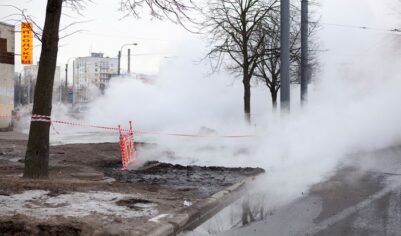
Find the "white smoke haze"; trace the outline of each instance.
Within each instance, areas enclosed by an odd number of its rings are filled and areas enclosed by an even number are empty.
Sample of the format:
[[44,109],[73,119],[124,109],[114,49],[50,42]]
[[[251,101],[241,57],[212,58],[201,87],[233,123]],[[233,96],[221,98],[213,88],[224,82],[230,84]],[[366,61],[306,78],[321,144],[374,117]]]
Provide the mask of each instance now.
[[[203,43],[197,40],[177,45],[179,49],[173,59],[165,60],[154,84],[148,84],[134,78],[113,78],[104,95],[95,100],[81,122],[104,126],[128,128],[128,121],[132,121],[135,131],[139,131],[134,140],[158,144],[147,148],[139,148],[137,157],[139,165],[150,159],[180,164],[237,167],[261,167],[267,171],[248,189],[250,194],[257,192],[262,197],[267,209],[289,203],[307,193],[311,186],[332,176],[342,162],[351,161],[355,153],[366,152],[401,144],[401,107],[398,103],[401,99],[401,58],[400,35],[388,35],[384,33],[337,27],[331,27],[318,34],[324,41],[321,46],[330,50],[321,56],[322,68],[309,88],[309,101],[304,107],[300,107],[298,86],[292,87],[291,114],[282,114],[273,111],[269,94],[263,83],[252,88],[252,126],[245,123],[243,111],[243,90],[241,80],[235,76],[224,71],[210,76],[210,65],[196,62],[206,53],[203,49]],[[383,17],[376,6],[383,6],[382,2],[371,0],[338,0],[334,1],[324,0],[322,22],[356,25],[363,25],[382,28],[390,27],[393,20]],[[118,142],[118,133],[101,131],[89,128],[55,124],[58,135],[51,127],[51,140],[53,144],[92,142]],[[66,114],[69,107],[55,106],[52,113],[54,119],[71,120]],[[216,137],[180,137],[167,134],[202,134],[209,131]],[[363,8],[364,16],[356,19],[354,10],[346,11],[345,6]],[[26,130],[29,125],[29,115],[18,124]],[[236,138],[225,138],[220,135],[250,135],[252,137]],[[340,21],[337,12],[343,10]],[[366,168],[370,168],[383,163],[375,163]],[[236,214],[241,210],[233,208]],[[330,13],[332,17],[323,18]]]
[[[222,73],[209,77],[205,77],[209,68],[192,63],[198,50],[185,48],[175,61],[167,62],[154,86],[136,80],[126,78],[113,81],[105,96],[94,103],[87,117],[91,121],[105,125],[126,124],[131,119],[134,123],[134,128],[139,131],[156,131],[156,134],[139,135],[139,139],[157,143],[161,149],[167,149],[175,153],[173,157],[159,150],[147,150],[137,157],[143,160],[154,159],[182,164],[263,167],[267,173],[257,188],[265,190],[270,194],[269,198],[280,199],[283,203],[298,197],[303,192],[307,192],[309,186],[323,180],[333,174],[340,161],[344,160],[349,154],[373,150],[400,144],[401,140],[401,128],[398,124],[401,117],[401,107],[396,105],[396,101],[401,101],[401,80],[394,71],[400,66],[399,60],[383,61],[387,53],[392,50],[391,44],[386,44],[364,53],[367,56],[348,58],[346,66],[340,64],[336,70],[323,70],[310,92],[309,103],[301,110],[299,106],[298,95],[294,90],[292,113],[285,115],[280,115],[272,111],[267,91],[263,86],[254,88],[252,96],[254,119],[251,126],[245,124],[242,109],[242,84],[238,79],[234,81],[233,76]],[[178,137],[165,135],[169,133],[197,134],[202,126],[212,129],[219,135],[255,134],[255,136],[235,139],[216,137],[208,138]],[[386,38],[380,35],[368,41],[377,43]]]
[[[138,133],[135,140],[158,144],[147,149],[139,149],[137,158],[140,164],[150,159],[188,165],[214,165],[232,167],[262,167],[267,172],[249,189],[249,193],[258,192],[264,196],[267,205],[276,207],[289,202],[308,192],[309,187],[326,179],[334,174],[339,164],[351,158],[353,153],[366,152],[401,144],[401,107],[398,103],[401,99],[401,59],[400,36],[388,35],[375,32],[355,31],[355,29],[331,28],[320,35],[326,39],[322,46],[332,49],[321,56],[322,67],[309,91],[309,101],[304,107],[300,108],[298,86],[293,87],[291,113],[282,115],[272,110],[270,98],[266,87],[262,84],[252,89],[252,126],[245,123],[243,112],[243,93],[241,80],[223,71],[209,77],[210,67],[202,63],[195,63],[205,53],[201,46],[193,48],[199,41],[192,41],[187,44],[179,45],[180,49],[173,60],[165,61],[154,84],[147,84],[133,78],[113,78],[105,94],[91,104],[90,110],[85,116],[84,122],[100,125],[115,127],[119,124],[128,129],[128,121],[132,121],[136,131],[151,132],[146,134]],[[110,132],[96,133],[96,129],[55,125],[61,135],[52,135],[53,143],[118,141],[118,134]],[[214,137],[179,137],[166,134],[198,134],[210,129]],[[63,137],[80,131],[82,136],[72,141]],[[243,135],[254,135],[242,138],[223,138],[218,135]],[[52,112],[60,119],[71,119],[60,115],[65,111],[57,112]],[[367,23],[378,23],[382,22],[373,18]],[[378,2],[371,0],[369,4],[374,5]],[[341,0],[346,6],[350,1]],[[335,4],[333,0],[326,3]]]
[[[106,94],[93,102],[84,120],[79,122],[115,127],[120,124],[126,129],[131,119],[136,131],[151,132],[146,134],[138,133],[135,140],[156,143],[158,148],[142,149],[138,151],[138,162],[142,163],[148,160],[158,160],[182,164],[263,167],[267,173],[255,188],[264,191],[267,198],[283,204],[298,197],[312,185],[321,181],[333,174],[338,164],[353,153],[364,152],[400,144],[401,140],[401,128],[399,124],[401,109],[396,102],[401,100],[401,77],[396,73],[401,63],[393,53],[396,48],[394,38],[381,35],[374,35],[362,43],[376,46],[367,50],[360,48],[351,50],[352,44],[345,57],[331,57],[330,52],[323,59],[325,63],[310,90],[308,105],[300,109],[298,87],[293,87],[292,102],[292,112],[286,116],[272,110],[270,98],[263,84],[252,89],[252,125],[248,125],[244,120],[242,98],[243,94],[241,81],[233,75],[223,72],[210,76],[206,76],[211,68],[204,64],[195,63],[205,52],[201,49],[191,47],[192,43],[187,45],[180,45],[180,51],[175,59],[165,62],[154,84],[147,84],[133,78],[112,79]],[[95,129],[55,124],[58,135],[51,129],[52,144],[80,142],[91,142],[118,141],[118,134],[114,132],[100,132]],[[216,137],[181,137],[166,135],[170,133],[183,134],[198,134],[210,129]],[[67,108],[55,106],[53,110],[54,119],[72,120],[65,115]],[[254,136],[241,138],[223,138],[218,135],[249,135]]]
[[[181,51],[175,60],[167,61],[163,66],[157,80],[152,84],[148,84],[134,78],[126,78],[112,79],[110,86],[106,91],[105,95],[93,103],[85,119],[94,123],[112,126],[120,124],[127,128],[128,121],[133,121],[134,129],[139,132],[136,140],[158,143],[162,147],[171,150],[179,157],[175,161],[185,164],[225,165],[230,166],[245,165],[248,158],[237,158],[248,153],[243,151],[249,148],[253,138],[185,137],[170,136],[166,134],[198,134],[202,135],[208,132],[218,135],[255,135],[255,127],[247,125],[244,119],[242,101],[242,84],[234,76],[223,73],[216,75],[209,76],[210,68],[207,64],[197,62],[203,54],[202,49],[191,49],[189,45],[181,45]],[[253,97],[265,102],[254,104],[255,116],[259,117],[268,110],[271,106],[267,98],[267,92],[264,87],[254,89]],[[147,150],[147,154],[139,155],[138,158],[142,161],[156,158],[160,160],[173,161],[168,157],[159,152]]]

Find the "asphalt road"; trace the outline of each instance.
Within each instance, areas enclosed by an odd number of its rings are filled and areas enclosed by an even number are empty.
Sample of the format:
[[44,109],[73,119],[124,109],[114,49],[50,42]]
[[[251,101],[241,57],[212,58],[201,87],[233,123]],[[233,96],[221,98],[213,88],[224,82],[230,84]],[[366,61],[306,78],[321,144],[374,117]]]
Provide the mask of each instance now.
[[[277,209],[263,221],[257,222],[248,226],[230,230],[217,234],[226,236],[247,235],[265,235],[281,236],[306,235],[329,236],[382,236],[401,236],[401,147],[395,147],[379,151],[349,156],[346,163],[342,163],[335,175],[328,180],[313,186],[308,194],[284,206]],[[187,235],[199,235],[195,233]]]

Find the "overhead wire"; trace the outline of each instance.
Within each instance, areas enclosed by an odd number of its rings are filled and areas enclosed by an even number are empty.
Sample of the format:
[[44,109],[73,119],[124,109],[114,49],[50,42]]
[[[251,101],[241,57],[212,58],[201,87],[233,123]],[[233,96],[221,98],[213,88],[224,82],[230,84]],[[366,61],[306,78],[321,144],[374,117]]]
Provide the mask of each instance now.
[[374,27],[364,26],[354,25],[340,24],[336,23],[320,22],[313,22],[316,23],[323,25],[333,26],[347,28],[351,28],[363,30],[367,30],[385,32],[391,34],[401,35],[401,29],[397,28],[390,29]]

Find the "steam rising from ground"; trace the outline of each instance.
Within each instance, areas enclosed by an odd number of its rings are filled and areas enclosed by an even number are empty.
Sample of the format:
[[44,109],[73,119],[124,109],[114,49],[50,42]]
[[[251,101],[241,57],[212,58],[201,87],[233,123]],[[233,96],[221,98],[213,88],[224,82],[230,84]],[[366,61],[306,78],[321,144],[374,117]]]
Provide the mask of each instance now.
[[[292,110],[290,114],[282,115],[272,111],[267,90],[263,85],[252,87],[252,126],[245,123],[242,108],[242,82],[233,75],[222,73],[206,77],[209,67],[194,63],[194,53],[203,54],[186,47],[176,60],[165,62],[160,74],[153,84],[145,83],[134,78],[123,78],[113,79],[105,94],[94,102],[85,117],[85,121],[95,124],[115,127],[120,124],[127,128],[129,119],[133,121],[135,131],[151,132],[146,134],[138,133],[135,140],[158,143],[158,148],[139,150],[138,161],[157,160],[183,164],[233,166],[256,166],[264,168],[267,173],[251,190],[261,191],[269,204],[277,206],[288,202],[298,197],[312,185],[321,181],[333,174],[340,163],[351,157],[353,153],[367,152],[401,143],[401,107],[398,103],[401,99],[401,89],[400,60],[392,56],[392,41],[387,38],[386,44],[364,53],[362,57],[347,57],[346,63],[337,63],[337,66],[324,67],[310,88],[309,101],[301,110],[298,100],[298,87],[293,87],[292,102]],[[118,141],[118,134],[101,135],[84,131],[91,141]],[[215,134],[215,137],[181,137],[166,135],[171,133],[184,134]],[[65,119],[62,107],[56,107],[53,112],[56,119]],[[252,134],[255,136],[242,138],[223,138],[218,135],[242,135]],[[70,128],[58,125],[55,127],[62,133],[68,133]]]
[[[158,143],[161,150],[165,148],[174,152],[175,158],[159,150],[147,150],[137,157],[143,160],[156,159],[184,164],[239,166],[258,166],[266,169],[267,173],[262,185],[258,187],[269,192],[273,199],[290,200],[304,192],[311,185],[329,176],[340,162],[349,154],[362,151],[368,151],[393,145],[398,145],[401,141],[401,106],[397,106],[397,101],[401,101],[401,79],[392,73],[371,74],[366,68],[376,69],[370,65],[380,65],[382,71],[392,71],[385,68],[379,59],[365,62],[358,60],[359,67],[350,62],[345,70],[326,72],[319,75],[319,80],[310,93],[308,104],[301,110],[295,101],[290,115],[282,115],[272,112],[267,91],[263,86],[253,88],[253,123],[250,127],[244,121],[242,111],[242,90],[240,81],[234,82],[233,76],[223,74],[205,77],[206,67],[191,62],[193,51],[188,50],[176,60],[166,63],[159,77],[153,85],[129,78],[113,80],[105,96],[95,102],[87,117],[94,122],[108,125],[127,124],[127,120],[132,120],[137,131],[157,131],[157,134],[143,135],[139,138]],[[212,138],[191,138],[168,136],[167,133],[197,133],[206,127],[221,135],[255,134],[255,137],[233,139],[216,137]],[[387,63],[386,68],[394,68],[398,62]],[[297,95],[293,94],[294,101]]]
[[[301,109],[298,100],[298,87],[293,87],[291,114],[281,115],[272,111],[267,89],[261,84],[252,88],[252,126],[244,122],[242,98],[243,94],[241,81],[233,75],[222,72],[212,76],[205,76],[211,69],[203,64],[196,64],[194,54],[204,55],[204,53],[185,46],[176,59],[164,62],[161,72],[153,85],[131,78],[113,79],[105,94],[93,103],[85,118],[87,122],[114,127],[119,123],[126,128],[129,120],[133,120],[135,130],[152,132],[136,136],[137,140],[157,143],[159,148],[139,151],[138,158],[141,162],[148,160],[157,160],[183,164],[237,166],[256,166],[264,168],[267,173],[255,186],[256,191],[262,191],[270,205],[284,204],[298,197],[312,185],[321,181],[333,174],[340,163],[352,157],[352,153],[367,152],[401,143],[401,107],[398,103],[401,99],[400,51],[395,55],[394,38],[373,36],[365,32],[358,42],[351,42],[348,33],[343,33],[347,39],[340,40],[337,32],[332,30],[332,38],[339,43],[331,46],[345,53],[341,58],[334,57],[322,58],[327,63],[316,77],[316,81],[310,88],[309,103]],[[254,134],[254,137],[240,138],[197,138],[169,136],[167,133],[198,134],[207,131],[220,135]],[[113,134],[114,142],[119,137]],[[90,141],[102,141],[98,135],[97,140]],[[171,150],[174,155],[164,151]],[[68,128],[61,131],[69,132]]]

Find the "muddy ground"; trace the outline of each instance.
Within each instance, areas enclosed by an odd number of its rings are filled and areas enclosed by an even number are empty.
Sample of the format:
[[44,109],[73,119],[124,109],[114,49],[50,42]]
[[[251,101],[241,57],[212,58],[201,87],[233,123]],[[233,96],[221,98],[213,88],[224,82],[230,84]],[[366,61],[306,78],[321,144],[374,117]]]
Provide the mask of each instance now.
[[[250,176],[254,176],[262,173],[263,169],[185,166],[173,165],[166,163],[151,162],[138,170],[122,171],[118,143],[84,144],[73,144],[50,147],[50,175],[48,180],[31,180],[22,178],[26,140],[3,140],[0,143],[0,235],[144,235],[152,226],[151,218],[185,212],[190,206],[198,203],[216,193]],[[144,213],[134,217],[125,217],[106,213],[102,214],[94,212],[81,217],[76,217],[61,215],[45,217],[36,212],[43,207],[48,207],[50,211],[58,207],[66,207],[69,203],[65,203],[52,205],[47,202],[74,192],[87,193],[107,192],[125,194],[120,198],[115,197],[108,200],[116,205],[124,207],[124,212],[128,215],[130,210]],[[46,190],[37,199],[33,198],[24,203],[25,210],[12,212],[6,209],[8,198],[15,198],[16,194],[24,194],[31,190]],[[138,143],[136,149],[147,148],[153,148],[143,143]]]
[[152,185],[157,185],[173,187],[182,191],[187,191],[192,193],[201,198],[207,197],[222,190],[227,187],[239,182],[247,177],[257,175],[264,172],[263,169],[257,168],[236,168],[214,167],[186,166],[170,164],[166,163],[151,162],[147,165],[154,165],[154,167],[148,169],[124,172],[120,171],[118,167],[106,172],[106,174],[120,182],[133,183],[140,183]]

